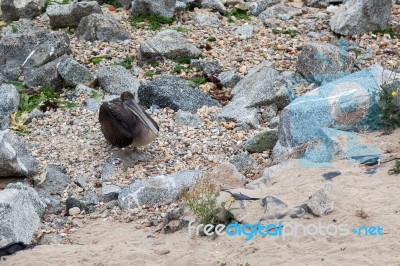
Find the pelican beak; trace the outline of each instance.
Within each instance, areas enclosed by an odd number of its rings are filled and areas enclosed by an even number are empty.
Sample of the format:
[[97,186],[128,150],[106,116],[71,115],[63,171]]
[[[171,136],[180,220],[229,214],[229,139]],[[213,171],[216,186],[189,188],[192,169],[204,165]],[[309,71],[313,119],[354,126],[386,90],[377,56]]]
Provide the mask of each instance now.
[[135,100],[130,100],[132,101],[126,101],[126,107],[134,113],[150,130],[157,135],[159,131],[157,129],[153,123],[147,116],[142,109],[136,102]]

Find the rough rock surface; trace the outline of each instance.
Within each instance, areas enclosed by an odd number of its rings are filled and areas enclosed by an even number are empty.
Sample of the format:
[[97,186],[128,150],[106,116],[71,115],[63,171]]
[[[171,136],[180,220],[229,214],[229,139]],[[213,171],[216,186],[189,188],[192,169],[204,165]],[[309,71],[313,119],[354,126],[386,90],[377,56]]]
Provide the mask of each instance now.
[[198,58],[202,52],[196,47],[187,41],[181,34],[174,30],[163,30],[153,37],[147,40],[140,45],[138,59],[143,62],[146,61],[150,61],[162,59],[163,57],[171,59],[178,58]]
[[0,130],[4,130],[9,127],[10,121],[10,114],[17,111],[20,100],[20,96],[15,86],[11,84],[2,84],[0,87]]
[[78,37],[91,42],[95,41],[110,42],[114,42],[123,41],[129,39],[129,33],[125,31],[117,20],[113,16],[105,14],[92,14],[83,18],[80,22],[76,33]]
[[125,91],[129,91],[134,94],[137,94],[140,85],[139,81],[130,74],[128,70],[121,66],[115,65],[110,66],[105,66],[100,68],[96,73],[97,79],[99,84],[103,90],[111,94],[118,95]]
[[165,0],[161,1],[147,0],[133,0],[132,2],[131,11],[131,15],[134,16],[145,14],[145,15],[152,14],[170,18],[174,16],[174,14],[176,6],[176,0]]
[[332,191],[334,186],[330,183],[329,183],[312,195],[306,204],[309,209],[309,211],[313,214],[317,216],[323,216],[328,214],[332,212],[333,211],[334,203],[335,198]]
[[169,107],[176,111],[179,109],[186,111],[195,112],[203,106],[219,106],[218,102],[213,99],[196,88],[190,87],[187,81],[174,76],[161,76],[153,81],[143,84],[139,87],[138,94],[141,105],[142,104],[150,106],[154,104],[163,108],[165,107]]
[[392,0],[348,0],[343,4],[331,19],[330,24],[331,29],[336,33],[343,35],[360,35],[373,30],[382,30],[387,28],[389,19],[391,15],[392,4]]
[[93,84],[95,80],[95,78],[91,72],[84,66],[80,64],[75,60],[71,57],[64,57],[60,62],[57,67],[58,67],[58,72],[67,84],[68,85],[72,86],[82,83],[80,84],[88,85],[88,86]]
[[0,191],[0,248],[16,242],[22,242],[25,244],[31,244],[32,237],[34,233],[41,225],[40,220],[44,212],[46,205],[41,200],[35,190],[20,183],[16,183],[7,186],[3,191]]
[[16,134],[9,130],[0,131],[0,177],[28,176],[32,176],[38,172],[38,163],[35,158],[32,157],[27,149],[24,144]]
[[31,19],[35,17],[41,13],[41,9],[46,5],[44,0],[2,0],[0,3],[0,7],[2,15],[5,21],[15,21],[21,18]]
[[344,76],[351,73],[355,60],[352,55],[348,53],[346,45],[343,43],[342,48],[328,43],[306,43],[303,47],[297,62],[297,70],[306,80],[320,84],[323,82],[328,82]]
[[202,171],[187,171],[179,172],[166,176],[158,176],[143,180],[139,180],[127,187],[121,190],[118,199],[120,207],[125,210],[143,205],[147,205],[152,206],[166,204],[170,203],[176,199],[181,194],[185,188],[189,188],[194,185],[197,179],[202,176]]
[[245,149],[250,153],[261,153],[261,152],[273,149],[278,139],[278,132],[275,130],[265,130],[248,139],[245,144]]
[[86,2],[78,2],[71,4],[62,5],[54,4],[48,6],[46,12],[50,19],[50,23],[51,27],[74,27],[78,26],[81,19],[91,14],[96,13],[102,13],[101,9],[97,1],[88,1]]

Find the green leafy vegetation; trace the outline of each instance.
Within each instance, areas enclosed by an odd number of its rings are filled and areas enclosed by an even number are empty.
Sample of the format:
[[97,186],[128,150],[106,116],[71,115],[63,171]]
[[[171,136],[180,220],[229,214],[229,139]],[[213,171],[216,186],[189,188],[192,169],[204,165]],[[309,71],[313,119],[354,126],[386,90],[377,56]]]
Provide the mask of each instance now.
[[156,72],[154,71],[146,71],[144,74],[145,77],[147,78],[151,78],[156,75]]
[[120,3],[116,0],[105,0],[104,3],[107,4],[114,6],[115,8],[119,8],[123,7],[121,3]]
[[92,90],[90,96],[90,98],[97,99],[98,99],[102,96],[101,95],[97,90]]
[[395,167],[394,168],[389,170],[389,174],[400,174],[400,160],[396,160],[395,165]]
[[397,80],[388,84],[384,84],[380,93],[380,104],[382,125],[384,130],[390,131],[400,126],[400,99],[399,95],[400,91],[399,84],[400,86],[400,81]]
[[216,40],[216,38],[215,37],[211,37],[206,40],[209,42],[215,42]]
[[127,69],[131,69],[132,67],[132,63],[134,59],[134,56],[129,55],[123,60],[115,63],[115,65],[119,65],[122,66]]
[[178,58],[174,58],[173,60],[175,63],[182,64],[190,64],[191,60],[191,58],[187,57],[176,57]]
[[181,33],[185,33],[190,32],[193,30],[181,27],[179,27],[175,30]]
[[281,34],[288,35],[292,38],[293,38],[299,33],[295,30],[280,30],[274,29],[271,31],[275,34]]
[[14,83],[20,95],[20,102],[18,107],[18,111],[12,115],[11,120],[11,129],[21,133],[28,133],[25,128],[24,124],[26,120],[27,115],[35,109],[39,109],[44,112],[50,109],[67,108],[71,108],[75,107],[75,103],[61,98],[59,93],[50,88],[41,87],[37,88],[28,88],[23,84],[19,82]]
[[148,28],[151,30],[160,30],[162,26],[162,25],[169,24],[167,25],[171,24],[176,20],[173,18],[169,18],[161,16],[153,15],[138,15],[140,16],[131,17],[127,20],[130,22],[130,25],[139,28]]
[[111,56],[107,55],[102,55],[104,56],[99,56],[93,57],[89,59],[89,62],[95,64],[95,65],[99,64],[102,60],[106,59],[110,60],[108,59],[111,59]]
[[229,18],[228,19],[229,22],[233,22],[235,21],[231,18],[234,17],[238,20],[250,20],[250,16],[247,14],[247,10],[236,7],[235,7],[231,9],[233,10],[227,11],[224,15]]
[[381,35],[387,34],[390,35],[391,38],[395,38],[400,39],[400,33],[396,33],[393,29],[394,28],[389,27],[389,28],[382,30],[377,30],[373,31],[373,34],[378,35],[380,34]]
[[207,81],[205,77],[203,76],[195,76],[191,78],[189,84],[192,86],[197,86],[203,84],[205,84]]

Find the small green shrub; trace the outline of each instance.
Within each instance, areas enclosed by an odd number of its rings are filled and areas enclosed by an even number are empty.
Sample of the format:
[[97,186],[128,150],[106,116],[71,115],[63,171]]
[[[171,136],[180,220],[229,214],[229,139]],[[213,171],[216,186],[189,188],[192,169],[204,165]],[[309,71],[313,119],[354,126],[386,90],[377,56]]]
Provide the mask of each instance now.
[[395,167],[394,168],[389,170],[389,174],[400,174],[400,160],[396,160],[395,165]]
[[233,7],[232,10],[225,12],[224,16],[228,17],[228,21],[230,22],[234,22],[231,17],[233,16],[234,17],[238,20],[250,20],[250,16],[248,15],[246,10],[241,8]]
[[400,39],[400,33],[396,33],[393,29],[394,28],[389,27],[389,28],[382,30],[377,30],[373,31],[373,35],[374,34],[378,35],[379,34],[383,35],[386,34],[390,35],[391,38],[395,38]]
[[216,40],[216,38],[215,37],[211,37],[206,40],[210,42],[215,42]]
[[194,87],[195,86],[202,85],[200,84],[205,84],[207,81],[205,77],[203,76],[195,76],[191,78],[189,84]]
[[107,55],[102,55],[104,56],[99,56],[93,57],[89,59],[89,62],[94,64],[96,65],[98,64],[105,59],[109,60],[110,58],[111,60],[111,56]]
[[162,26],[163,25],[167,24],[171,24],[176,20],[173,18],[169,18],[161,16],[153,15],[138,15],[140,16],[130,17],[128,20],[131,26],[133,26],[139,28],[148,28],[151,30],[160,30]]
[[380,105],[381,113],[382,125],[385,130],[392,130],[400,126],[400,99],[399,95],[400,88],[398,87],[400,84],[398,80],[389,84],[384,84],[380,93]]
[[119,65],[122,66],[127,69],[131,69],[132,67],[132,63],[134,59],[134,57],[130,55],[128,56],[123,60],[115,63],[115,65]]
[[281,34],[288,35],[292,38],[293,38],[299,33],[295,30],[280,30],[274,29],[271,31],[275,34]]

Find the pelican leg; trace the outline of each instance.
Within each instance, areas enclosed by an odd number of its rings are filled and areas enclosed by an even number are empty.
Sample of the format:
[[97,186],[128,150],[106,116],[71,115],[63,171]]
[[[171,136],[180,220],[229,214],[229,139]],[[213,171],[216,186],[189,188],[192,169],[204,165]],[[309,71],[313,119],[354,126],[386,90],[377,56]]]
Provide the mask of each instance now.
[[139,162],[148,162],[151,158],[150,156],[142,152],[138,151],[138,150],[135,146],[133,149],[129,149],[129,148],[120,151],[120,157],[123,164],[127,167],[133,167]]

